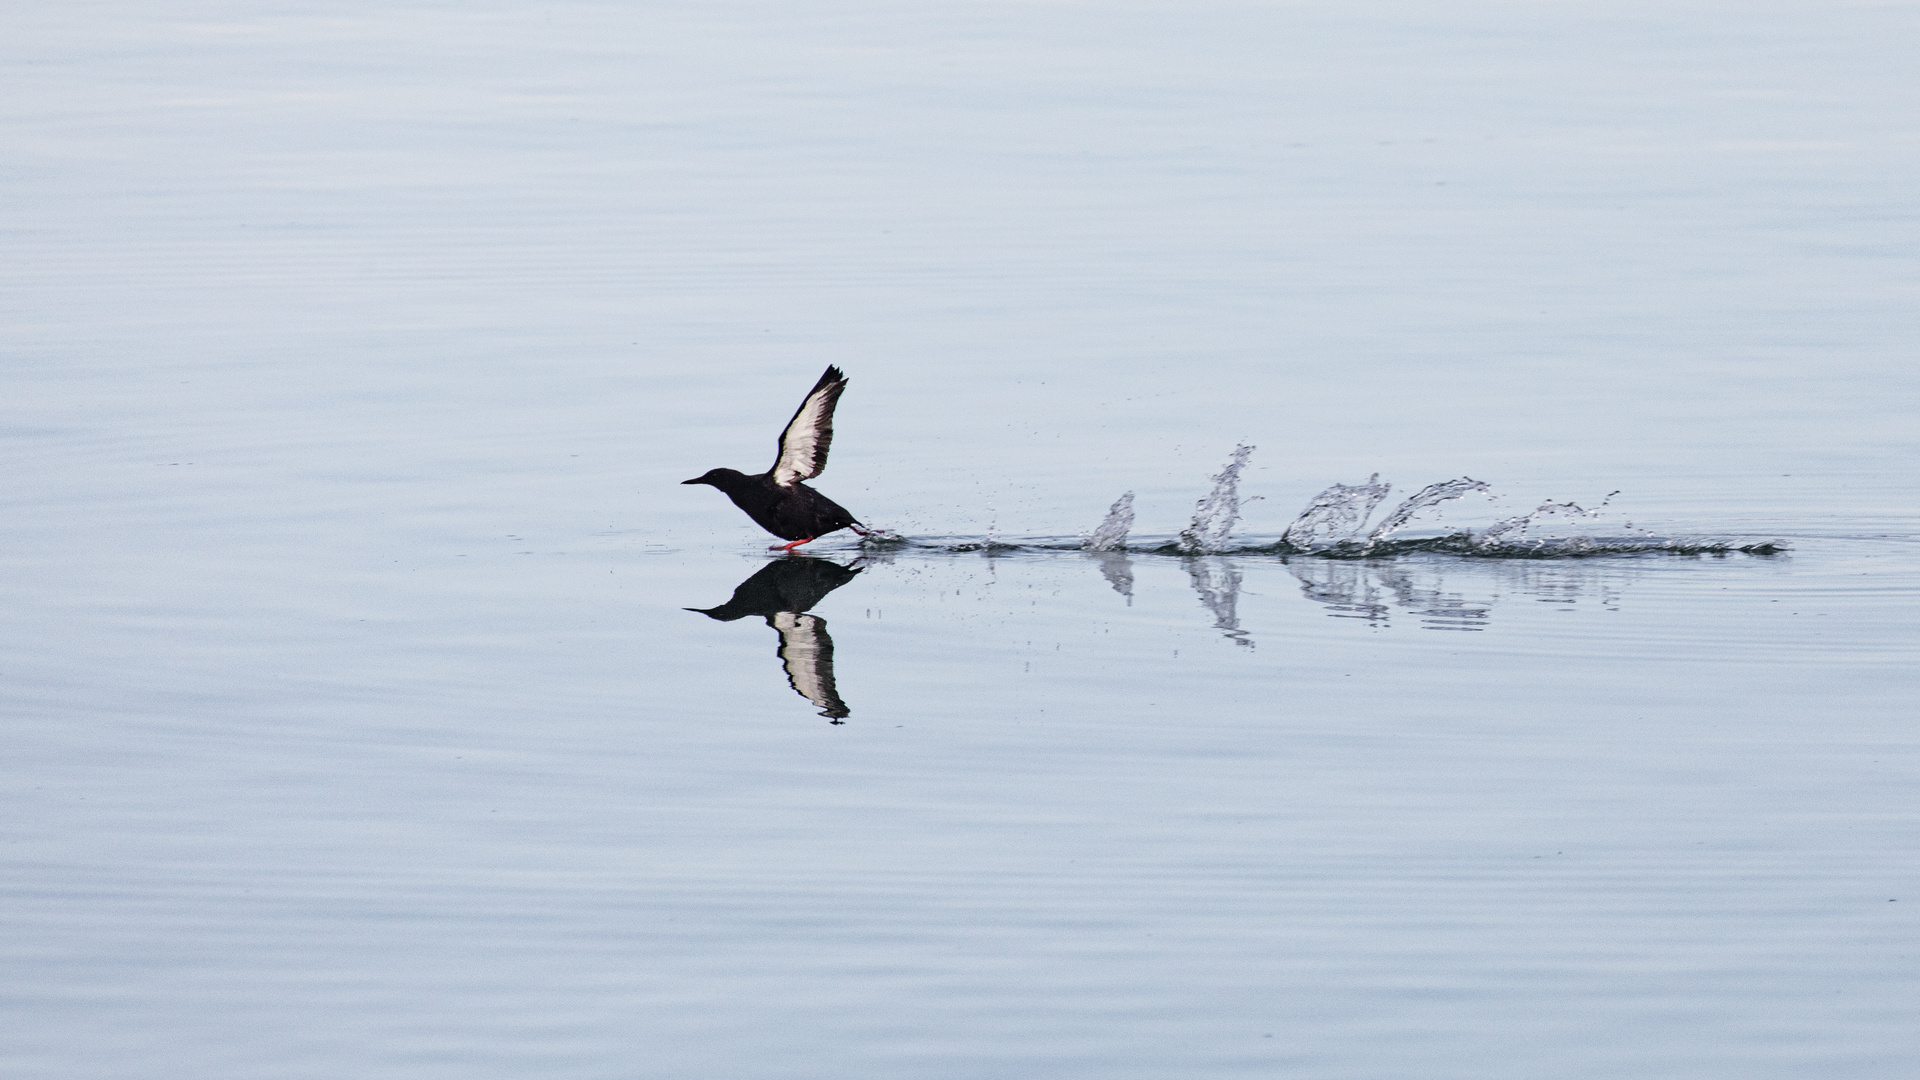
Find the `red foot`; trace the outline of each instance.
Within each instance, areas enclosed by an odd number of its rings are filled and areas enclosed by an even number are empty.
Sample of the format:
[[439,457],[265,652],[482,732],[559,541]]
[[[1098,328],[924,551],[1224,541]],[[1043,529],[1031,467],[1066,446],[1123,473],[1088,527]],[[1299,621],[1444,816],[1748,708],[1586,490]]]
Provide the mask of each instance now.
[[791,553],[793,549],[801,545],[811,542],[815,538],[809,537],[804,539],[793,541],[784,545],[772,545],[769,550]]

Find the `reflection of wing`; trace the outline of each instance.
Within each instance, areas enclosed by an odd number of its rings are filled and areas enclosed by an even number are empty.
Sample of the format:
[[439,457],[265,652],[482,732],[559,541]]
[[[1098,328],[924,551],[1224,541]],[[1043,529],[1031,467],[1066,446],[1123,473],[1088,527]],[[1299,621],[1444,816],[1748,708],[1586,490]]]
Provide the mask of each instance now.
[[832,419],[834,408],[848,381],[838,368],[830,365],[805,399],[780,437],[778,455],[772,474],[775,485],[786,486],[819,475],[824,469],[832,437]]
[[777,653],[783,661],[791,687],[822,709],[821,715],[838,720],[851,712],[837,694],[832,663],[833,643],[825,628],[825,620],[817,616],[790,612],[779,612],[768,616],[768,622],[779,631],[782,640]]

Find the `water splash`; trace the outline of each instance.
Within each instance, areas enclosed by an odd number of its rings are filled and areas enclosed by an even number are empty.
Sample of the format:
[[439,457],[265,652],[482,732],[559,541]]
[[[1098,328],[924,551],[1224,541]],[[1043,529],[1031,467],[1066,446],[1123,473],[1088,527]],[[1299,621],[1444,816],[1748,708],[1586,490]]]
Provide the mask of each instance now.
[[1490,485],[1467,477],[1430,484],[1404,501],[1381,521],[1367,536],[1366,545],[1371,549],[1403,526],[1419,512],[1443,502],[1459,498],[1470,493],[1491,491]]
[[1239,477],[1255,447],[1248,444],[1238,444],[1221,472],[1210,478],[1214,483],[1212,491],[1197,503],[1192,525],[1182,531],[1175,545],[1177,552],[1186,555],[1212,554],[1225,550],[1233,525],[1240,520],[1239,511],[1245,500],[1239,498],[1237,488]]
[[1334,484],[1318,495],[1283,533],[1278,548],[1303,552],[1355,538],[1366,520],[1391,490],[1391,484],[1380,482],[1379,473],[1373,473],[1366,484],[1356,485]]
[[1090,552],[1112,552],[1124,550],[1128,534],[1134,522],[1133,508],[1134,492],[1128,491],[1115,501],[1098,527],[1087,537],[1084,546]]
[[[1545,519],[1558,516],[1593,518],[1598,516],[1599,509],[1590,511],[1573,502],[1557,502],[1548,501],[1526,514],[1502,520],[1473,535],[1472,546],[1485,552],[1510,547],[1528,545],[1527,531]],[[1561,541],[1562,545],[1583,543],[1590,545],[1594,542],[1589,538],[1576,538],[1572,541]],[[1534,541],[1531,546],[1537,546],[1541,541]]]
[[[1661,554],[1690,556],[1743,554],[1769,557],[1791,551],[1791,544],[1779,539],[1664,537],[1650,534],[1561,538],[1531,538],[1518,542],[1497,537],[1490,541],[1465,529],[1445,535],[1382,539],[1371,546],[1354,541],[1305,549],[1259,537],[1228,545],[1215,555],[1305,557],[1328,560],[1381,559],[1414,554],[1438,554],[1474,558],[1535,560]],[[1132,536],[1132,546],[1124,552],[1086,552],[1084,537],[1068,536],[1007,537],[901,536],[887,544],[860,544],[864,557],[879,558],[918,553],[987,553],[994,556],[1075,553],[1097,557],[1152,556],[1190,557],[1179,549],[1180,538],[1164,535]]]
[[[1744,554],[1768,558],[1789,551],[1790,545],[1780,540],[1744,542],[1738,539],[1668,538],[1653,536],[1587,536],[1517,540],[1490,540],[1464,532],[1447,536],[1388,542],[1368,554],[1374,557],[1426,552],[1488,559],[1523,560],[1581,559],[1599,556],[1676,555],[1687,556]],[[1349,557],[1345,551],[1331,550],[1315,553],[1334,558]]]
[[1365,524],[1392,488],[1375,473],[1363,485],[1334,484],[1316,497],[1276,540],[1229,541],[1241,507],[1256,498],[1240,499],[1236,485],[1254,447],[1238,445],[1206,498],[1198,502],[1192,524],[1177,536],[1134,537],[1133,492],[1123,493],[1094,532],[1076,537],[1000,537],[994,510],[986,537],[909,537],[883,530],[861,540],[862,550],[874,554],[917,548],[996,555],[1051,551],[1080,551],[1102,557],[1102,572],[1118,593],[1132,597],[1132,575],[1125,553],[1192,557],[1198,555],[1307,555],[1326,560],[1377,559],[1425,553],[1477,558],[1533,560],[1645,555],[1776,555],[1789,548],[1783,541],[1739,538],[1661,537],[1626,524],[1629,535],[1535,536],[1531,532],[1553,518],[1597,518],[1618,492],[1612,492],[1591,511],[1574,502],[1545,502],[1527,514],[1505,519],[1478,531],[1462,528],[1444,535],[1396,536],[1423,511],[1469,494],[1491,492],[1488,484],[1467,476],[1430,484],[1406,499],[1368,531]]

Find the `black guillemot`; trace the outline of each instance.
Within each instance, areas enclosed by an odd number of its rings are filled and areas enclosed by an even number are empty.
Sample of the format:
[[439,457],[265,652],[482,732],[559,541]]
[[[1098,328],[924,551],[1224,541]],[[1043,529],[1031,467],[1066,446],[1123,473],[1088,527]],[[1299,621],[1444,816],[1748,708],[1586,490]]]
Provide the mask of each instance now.
[[716,468],[683,484],[706,484],[722,491],[757,524],[776,536],[791,542],[771,548],[787,552],[818,537],[848,527],[865,536],[869,531],[843,507],[801,482],[823,472],[832,438],[832,418],[837,401],[849,382],[836,366],[829,366],[799,407],[779,438],[776,462],[770,471],[752,476],[732,469]]

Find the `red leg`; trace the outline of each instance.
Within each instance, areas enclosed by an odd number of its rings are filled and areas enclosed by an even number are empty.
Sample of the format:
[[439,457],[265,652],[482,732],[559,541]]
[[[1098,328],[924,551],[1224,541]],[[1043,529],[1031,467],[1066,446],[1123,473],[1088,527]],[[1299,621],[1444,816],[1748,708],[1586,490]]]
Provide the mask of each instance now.
[[812,541],[814,537],[809,537],[804,539],[793,541],[784,545],[772,545],[769,550],[775,550],[790,554],[794,548]]

